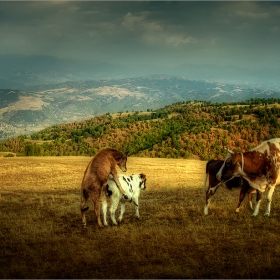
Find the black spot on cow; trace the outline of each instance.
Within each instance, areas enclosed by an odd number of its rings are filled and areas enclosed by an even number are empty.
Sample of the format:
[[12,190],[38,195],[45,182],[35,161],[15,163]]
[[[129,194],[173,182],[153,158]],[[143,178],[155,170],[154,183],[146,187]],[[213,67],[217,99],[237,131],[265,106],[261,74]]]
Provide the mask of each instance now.
[[123,179],[127,184],[129,187],[129,181],[128,183],[125,177],[123,177]]
[[130,178],[132,182],[133,180],[133,176],[131,174]]
[[113,194],[111,190],[109,190],[109,186],[107,183],[106,190],[107,194],[109,197]]

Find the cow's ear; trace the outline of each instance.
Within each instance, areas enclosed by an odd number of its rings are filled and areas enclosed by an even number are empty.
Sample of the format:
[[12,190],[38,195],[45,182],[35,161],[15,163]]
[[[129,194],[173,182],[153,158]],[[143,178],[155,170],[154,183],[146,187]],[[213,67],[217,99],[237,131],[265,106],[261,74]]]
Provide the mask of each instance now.
[[129,150],[126,150],[125,154],[124,152],[123,155],[125,157],[127,157],[129,154]]

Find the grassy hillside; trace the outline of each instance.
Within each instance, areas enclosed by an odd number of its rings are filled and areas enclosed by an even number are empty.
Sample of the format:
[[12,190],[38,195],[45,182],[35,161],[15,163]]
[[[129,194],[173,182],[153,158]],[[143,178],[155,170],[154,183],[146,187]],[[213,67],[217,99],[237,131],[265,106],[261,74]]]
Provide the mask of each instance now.
[[35,156],[65,156],[86,155],[93,156],[101,147],[110,146],[122,150],[129,150],[131,155],[143,157],[182,158],[190,158],[206,160],[221,157],[225,154],[224,147],[239,151],[243,151],[251,148],[268,139],[280,137],[280,99],[252,99],[245,102],[235,103],[187,102],[176,103],[155,111],[127,113],[121,112],[114,115],[108,113],[88,120],[77,122],[52,126],[30,136],[23,136],[5,141],[0,143],[0,152],[12,152],[18,155]]
[[139,201],[140,219],[136,221],[133,204],[127,203],[123,222],[118,226],[113,226],[108,216],[109,227],[99,229],[93,211],[93,204],[89,203],[87,215],[88,224],[86,230],[82,226],[79,208],[80,204],[80,187],[84,171],[90,159],[86,157],[17,157],[1,159],[0,172],[1,187],[0,192],[1,211],[0,236],[0,260],[1,264],[0,275],[2,279],[177,279],[258,279],[279,278],[280,245],[279,241],[280,220],[280,189],[275,189],[270,217],[263,217],[265,206],[265,198],[262,202],[259,216],[252,218],[247,198],[243,202],[240,213],[234,213],[238,200],[238,191],[230,191],[220,188],[216,193],[211,202],[208,216],[204,216],[203,211],[205,200],[205,193],[202,187],[206,161],[175,159],[147,158],[128,157],[127,166],[129,174],[145,173],[147,177],[147,188],[141,192]]

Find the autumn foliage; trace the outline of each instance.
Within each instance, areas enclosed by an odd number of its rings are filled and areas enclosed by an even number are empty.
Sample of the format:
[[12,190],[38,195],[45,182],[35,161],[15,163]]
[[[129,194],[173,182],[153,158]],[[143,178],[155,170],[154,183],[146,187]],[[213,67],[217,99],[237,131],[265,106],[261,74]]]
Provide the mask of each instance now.
[[93,156],[103,147],[109,146],[122,151],[129,150],[130,155],[146,157],[177,158],[192,158],[206,160],[213,158],[223,158],[226,152],[223,148],[228,148],[238,151],[244,151],[254,147],[265,140],[280,136],[280,99],[253,99],[238,103],[216,103],[196,101],[176,103],[155,111],[125,113],[121,112],[117,114],[107,114],[83,121],[52,126],[30,136],[22,136],[4,141],[0,143],[0,152],[15,152],[19,156],[75,156],[84,155]]

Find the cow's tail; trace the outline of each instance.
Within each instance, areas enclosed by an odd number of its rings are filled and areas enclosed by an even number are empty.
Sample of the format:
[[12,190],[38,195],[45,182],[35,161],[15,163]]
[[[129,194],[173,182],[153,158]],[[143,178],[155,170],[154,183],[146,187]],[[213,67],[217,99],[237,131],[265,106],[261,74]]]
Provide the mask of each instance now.
[[89,195],[87,191],[85,189],[81,188],[81,211],[82,213],[87,211],[89,209],[88,205],[86,208],[85,206],[89,197]]

